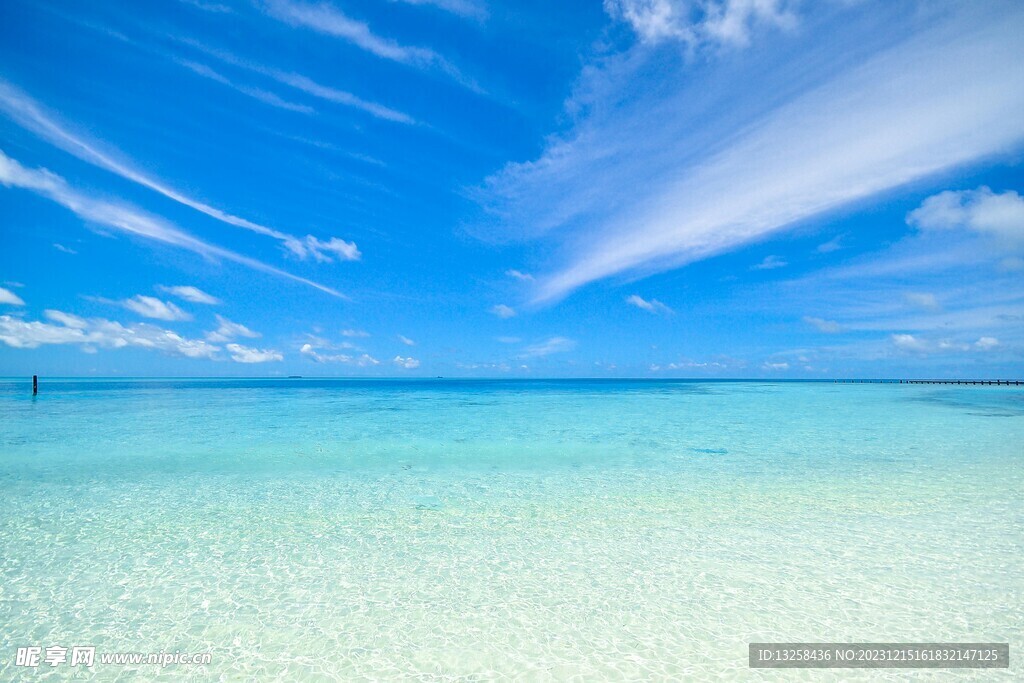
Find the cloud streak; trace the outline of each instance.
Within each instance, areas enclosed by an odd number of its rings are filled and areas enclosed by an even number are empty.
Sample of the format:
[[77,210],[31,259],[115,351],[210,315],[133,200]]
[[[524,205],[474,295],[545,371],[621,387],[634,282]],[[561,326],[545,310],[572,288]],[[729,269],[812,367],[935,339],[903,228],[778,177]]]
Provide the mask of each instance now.
[[[705,101],[699,78],[664,78],[664,51],[640,45],[621,58],[587,70],[574,103],[582,113],[570,133],[553,139],[544,155],[533,163],[512,165],[488,181],[483,192],[485,204],[504,218],[505,224],[538,226],[532,238],[561,229],[565,262],[538,281],[535,303],[552,302],[591,282],[622,273],[642,275],[678,267],[758,240],[799,222],[944,171],[1017,149],[1024,139],[1024,72],[1016,66],[1024,60],[1024,8],[1012,2],[962,7],[913,28],[910,37],[847,64],[828,63],[806,86],[765,112],[754,91],[717,93],[721,100],[736,98],[736,117],[723,132],[716,117],[698,116],[718,101]],[[660,87],[637,88],[637,78],[656,78]],[[748,85],[739,73],[713,82]]]
[[[108,171],[223,223],[279,240],[287,250],[303,260],[311,255],[319,260],[333,260],[318,247],[320,242],[310,235],[305,241],[295,236],[231,214],[188,196],[149,176],[136,169],[130,162],[122,160],[120,153],[103,151],[98,144],[73,133],[59,123],[31,98],[10,84],[0,79],[0,109],[19,125],[51,144],[84,161]],[[338,239],[332,238],[328,244]]]
[[420,47],[402,45],[393,40],[379,36],[372,31],[368,24],[351,18],[327,2],[312,4],[290,0],[269,0],[264,7],[269,15],[289,25],[308,29],[339,38],[363,50],[380,58],[425,69],[432,68],[438,69],[460,84],[476,92],[481,92],[480,87],[461,73],[456,67],[432,50]]
[[47,198],[68,209],[85,221],[108,227],[123,233],[182,248],[212,260],[223,259],[240,264],[252,269],[295,281],[340,298],[347,298],[339,292],[329,287],[295,275],[221,247],[200,240],[163,219],[146,213],[127,204],[117,204],[89,196],[69,186],[63,178],[45,169],[30,169],[23,166],[0,150],[0,185],[25,189]]

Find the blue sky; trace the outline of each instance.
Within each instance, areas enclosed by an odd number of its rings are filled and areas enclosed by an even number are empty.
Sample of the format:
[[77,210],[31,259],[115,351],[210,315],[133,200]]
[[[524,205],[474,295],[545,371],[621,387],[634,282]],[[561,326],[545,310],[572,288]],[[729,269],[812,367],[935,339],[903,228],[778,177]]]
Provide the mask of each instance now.
[[201,375],[615,377],[1021,376],[1024,372],[1024,40],[1024,6],[1017,2],[915,2],[744,0],[613,0],[565,3],[483,0],[180,1],[87,3],[11,0],[0,5],[0,375]]

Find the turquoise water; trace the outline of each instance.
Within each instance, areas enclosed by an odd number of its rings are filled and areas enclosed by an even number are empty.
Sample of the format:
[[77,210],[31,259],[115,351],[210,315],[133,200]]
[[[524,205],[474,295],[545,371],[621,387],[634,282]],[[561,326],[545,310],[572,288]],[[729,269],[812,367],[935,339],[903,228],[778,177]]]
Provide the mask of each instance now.
[[[0,680],[63,678],[134,679],[447,680],[729,680],[1020,679],[1024,626],[1024,390],[1019,388],[752,382],[235,380],[49,381],[34,400],[25,381],[0,384]],[[750,641],[1010,641],[1012,669],[1006,671],[765,671],[746,668]],[[14,654],[20,645],[93,644],[99,652],[210,652],[210,666],[97,665],[91,669],[17,667]]]

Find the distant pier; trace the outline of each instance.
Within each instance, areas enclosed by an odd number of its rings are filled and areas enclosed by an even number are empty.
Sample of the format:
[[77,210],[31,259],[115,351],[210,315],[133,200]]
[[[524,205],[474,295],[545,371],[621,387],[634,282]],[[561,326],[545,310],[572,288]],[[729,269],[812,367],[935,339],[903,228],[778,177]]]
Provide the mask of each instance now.
[[876,384],[918,384],[941,385],[982,385],[1005,386],[1019,386],[1024,384],[1023,380],[973,379],[969,380],[961,379],[834,379],[833,383]]

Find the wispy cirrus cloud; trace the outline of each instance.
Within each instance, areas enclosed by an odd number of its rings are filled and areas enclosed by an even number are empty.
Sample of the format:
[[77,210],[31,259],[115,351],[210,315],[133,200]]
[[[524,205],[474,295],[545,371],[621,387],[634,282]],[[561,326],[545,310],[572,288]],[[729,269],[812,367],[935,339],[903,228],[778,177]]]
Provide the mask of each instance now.
[[218,314],[215,316],[219,326],[214,330],[207,332],[206,339],[212,342],[225,342],[234,340],[240,338],[260,338],[260,334],[239,323],[234,322]]
[[189,320],[193,317],[171,302],[163,301],[157,298],[143,295],[139,295],[119,302],[123,307],[144,317],[168,321],[182,321]]
[[49,199],[71,211],[85,221],[111,228],[119,232],[182,248],[212,260],[222,259],[234,262],[252,269],[296,281],[337,297],[346,298],[340,292],[319,283],[292,274],[256,260],[199,239],[163,219],[126,204],[119,204],[90,196],[73,188],[61,177],[45,169],[26,168],[0,150],[0,185],[28,190]]
[[425,69],[430,68],[443,72],[461,85],[477,92],[481,92],[479,85],[464,75],[453,65],[431,49],[420,47],[403,45],[394,40],[382,37],[373,32],[368,24],[350,17],[327,2],[312,4],[296,0],[268,0],[264,6],[266,12],[271,16],[287,24],[308,29],[339,38],[377,57]]
[[318,348],[309,343],[304,343],[300,349],[300,354],[318,363],[337,363],[356,366],[357,367],[372,367],[380,364],[380,361],[368,354],[364,353],[358,356],[342,353],[338,354],[326,353],[321,353]]
[[275,93],[248,85],[236,83],[207,65],[187,59],[175,59],[174,61],[198,75],[226,86],[247,96],[274,107],[303,114],[312,114],[316,111],[310,106],[287,101]]
[[556,336],[541,342],[527,346],[520,354],[517,358],[530,358],[543,357],[557,353],[562,353],[570,351],[575,348],[576,344],[574,340],[564,337]]
[[175,286],[170,286],[158,285],[157,290],[164,292],[193,303],[208,305],[217,305],[222,302],[215,297],[193,286],[187,286],[183,285]]
[[508,276],[521,281],[532,282],[535,280],[534,276],[532,274],[526,273],[516,269],[510,269],[505,271],[505,274]]
[[490,308],[490,312],[500,318],[507,319],[515,316],[516,312],[515,309],[505,304],[498,304]]
[[97,166],[221,222],[279,240],[289,252],[302,259],[312,256],[320,260],[333,260],[321,247],[341,240],[334,238],[325,243],[312,236],[308,236],[304,239],[228,213],[180,192],[140,171],[119,152],[103,150],[102,145],[72,132],[58,121],[30,97],[9,83],[0,78],[0,109],[19,125],[51,144],[88,163]]
[[626,303],[653,314],[664,314],[669,315],[673,314],[673,310],[663,303],[656,299],[645,300],[638,295],[634,294],[625,298]]
[[453,14],[466,18],[482,21],[487,18],[488,12],[485,3],[475,0],[391,0],[413,5],[433,6]]
[[[811,218],[956,167],[1017,149],[1024,141],[1024,71],[1015,66],[1024,60],[1024,7],[1009,1],[983,5],[942,3],[932,12],[910,16],[896,6],[876,7],[871,31],[861,22],[846,22],[840,6],[803,6],[824,13],[829,31],[798,35],[808,54],[831,54],[824,40],[874,41],[872,46],[844,58],[785,60],[764,49],[728,60],[706,60],[697,68],[683,56],[674,60],[666,45],[641,43],[620,56],[603,59],[585,70],[573,101],[574,125],[567,133],[552,138],[545,153],[533,162],[512,164],[488,180],[481,193],[485,206],[500,217],[506,233],[516,237],[557,239],[562,245],[561,262],[538,280],[535,302],[552,302],[591,282],[619,274],[644,275],[673,268],[734,249]],[[666,78],[686,68],[692,76]],[[532,226],[525,236],[517,226]]]
[[19,306],[24,306],[25,304],[24,300],[13,292],[6,288],[0,287],[0,304]]
[[361,98],[350,92],[331,86],[320,83],[302,74],[294,72],[270,67],[250,60],[244,59],[228,51],[212,47],[195,40],[174,36],[170,36],[176,41],[226,64],[261,75],[324,101],[360,110],[380,119],[409,125],[418,123],[414,118],[398,110]]

